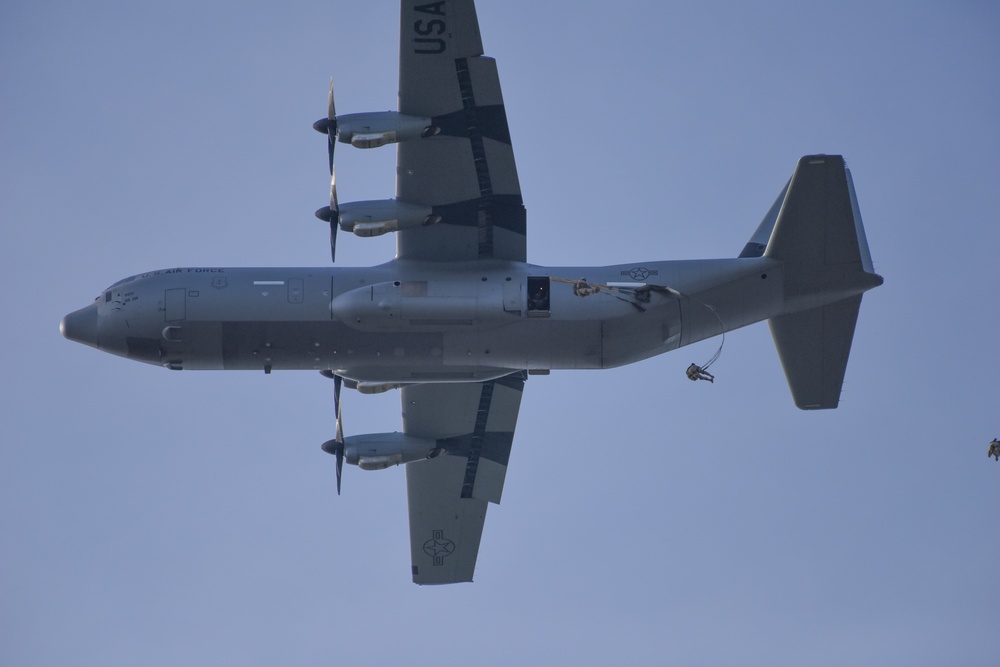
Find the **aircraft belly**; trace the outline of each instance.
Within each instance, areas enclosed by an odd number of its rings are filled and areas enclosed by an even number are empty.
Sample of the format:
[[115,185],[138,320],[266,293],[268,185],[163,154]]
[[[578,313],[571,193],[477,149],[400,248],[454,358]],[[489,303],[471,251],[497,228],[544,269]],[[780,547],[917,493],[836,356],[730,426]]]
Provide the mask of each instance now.
[[213,366],[212,354],[199,359],[198,368],[301,370],[334,370],[352,379],[371,382],[466,381],[495,377],[516,370],[583,369],[616,366],[674,349],[679,341],[679,319],[675,300],[664,305],[623,317],[599,319],[516,318],[516,322],[502,326],[447,327],[438,331],[383,332],[358,330],[336,322],[227,321],[220,324],[221,364]]
[[[547,311],[537,312],[525,307],[524,280],[507,280],[514,271],[484,274],[477,282],[441,279],[390,280],[397,272],[366,275],[303,272],[304,280],[283,269],[271,274],[229,271],[224,279],[210,275],[198,283],[190,277],[182,310],[175,275],[159,280],[154,290],[163,295],[169,286],[179,297],[163,306],[175,314],[169,319],[158,310],[145,338],[128,340],[128,357],[181,369],[331,370],[355,380],[381,383],[476,381],[518,370],[607,368],[635,362],[770,316],[780,307],[781,274],[777,267],[768,265],[769,279],[762,281],[754,259],[676,267],[656,266],[663,281],[678,287],[646,290],[610,280],[624,273],[617,268],[532,269],[536,274],[595,275],[599,280],[548,278],[552,287]],[[363,286],[344,290],[342,285],[359,282]]]
[[615,367],[631,363],[675,349],[680,346],[682,326],[679,303],[675,298],[664,304],[640,313],[606,320],[602,322],[602,330],[603,368]]
[[[767,319],[781,313],[784,307],[783,292],[784,278],[781,266],[765,265],[762,269],[751,267],[750,271],[745,271],[715,285],[693,293],[681,301],[683,328],[681,346],[690,344]],[[745,263],[749,260],[737,260]]]
[[582,320],[572,321],[543,318],[521,318],[516,324],[474,331],[446,333],[444,362],[447,367],[472,364],[516,370],[566,368],[601,368],[601,355],[600,322],[596,320]]
[[325,321],[299,322],[222,322],[222,362],[225,369],[258,369],[263,368],[301,370],[305,369],[332,370],[359,368],[396,368],[401,372],[413,365],[434,367],[442,365],[442,336],[439,332],[400,334],[357,331],[335,322]]
[[166,367],[175,370],[221,370],[225,368],[222,362],[222,344],[221,325],[217,322],[195,322],[176,322],[164,327],[159,340],[160,354],[160,363]]
[[601,323],[599,319],[574,321],[556,320],[532,320],[528,361],[528,369],[588,369],[601,368],[603,357],[601,342]]

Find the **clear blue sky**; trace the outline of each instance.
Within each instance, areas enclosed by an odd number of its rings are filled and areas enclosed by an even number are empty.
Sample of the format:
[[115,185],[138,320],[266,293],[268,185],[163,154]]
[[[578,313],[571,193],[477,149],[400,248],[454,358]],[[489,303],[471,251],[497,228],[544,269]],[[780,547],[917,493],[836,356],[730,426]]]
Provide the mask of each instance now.
[[[371,664],[995,665],[1000,651],[1000,465],[986,458],[987,442],[1000,434],[997,253],[1000,246],[1000,8],[989,3],[609,3],[479,2],[485,50],[498,61],[529,223],[529,261],[553,266],[735,256],[804,153],[844,153],[853,172],[875,264],[887,283],[865,296],[840,409],[808,414],[794,408],[765,324],[728,335],[714,385],[687,382],[683,369],[715,352],[716,340],[622,369],[532,377],[527,385],[502,506],[491,507],[474,584],[422,589],[411,584],[403,469],[372,473],[348,468],[343,497],[334,492],[333,461],[318,448],[333,432],[331,384],[314,373],[173,373],[115,358],[61,339],[57,322],[120,277],[171,266],[326,265],[327,233],[311,212],[325,203],[328,184],[324,139],[309,127],[325,110],[328,77],[335,75],[341,113],[395,108],[398,8],[396,2],[303,2],[280,8],[240,2],[52,2],[0,4],[0,223],[5,331],[0,469],[0,665]],[[393,150],[362,152],[342,147],[337,158],[341,201],[390,197],[394,182]],[[345,426],[350,434],[399,429],[398,394],[368,397],[345,396]],[[370,265],[392,258],[394,240],[349,238],[337,250],[344,265]]]

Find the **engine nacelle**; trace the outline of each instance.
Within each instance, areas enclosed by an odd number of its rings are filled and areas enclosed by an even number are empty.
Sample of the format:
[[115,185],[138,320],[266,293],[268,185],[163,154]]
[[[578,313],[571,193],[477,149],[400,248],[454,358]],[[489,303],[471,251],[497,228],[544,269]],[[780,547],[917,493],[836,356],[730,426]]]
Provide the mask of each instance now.
[[337,140],[343,143],[349,143],[358,148],[373,148],[397,142],[433,136],[440,131],[432,122],[430,118],[414,116],[391,111],[350,114],[337,117]]
[[410,462],[437,456],[441,451],[435,440],[413,437],[398,432],[390,433],[369,434],[345,437],[344,442],[344,457],[347,462],[366,470],[378,470]]
[[433,224],[440,221],[440,216],[434,214],[430,206],[414,204],[395,199],[351,202],[339,206],[339,220],[340,228],[362,237],[378,236],[403,229]]

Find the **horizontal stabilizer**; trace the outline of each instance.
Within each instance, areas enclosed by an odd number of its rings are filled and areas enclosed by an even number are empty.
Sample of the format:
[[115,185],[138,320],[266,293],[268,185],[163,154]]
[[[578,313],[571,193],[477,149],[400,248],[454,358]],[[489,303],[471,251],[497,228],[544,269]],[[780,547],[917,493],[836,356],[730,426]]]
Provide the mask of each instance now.
[[769,325],[796,406],[804,410],[837,408],[862,297],[858,295],[837,303],[802,312],[770,318]]

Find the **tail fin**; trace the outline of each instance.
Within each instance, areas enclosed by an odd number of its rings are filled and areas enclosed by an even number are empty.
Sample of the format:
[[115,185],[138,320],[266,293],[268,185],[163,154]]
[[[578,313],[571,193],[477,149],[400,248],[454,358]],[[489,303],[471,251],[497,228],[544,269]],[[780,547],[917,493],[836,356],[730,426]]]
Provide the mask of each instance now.
[[[841,156],[818,155],[802,157],[776,208],[773,225],[763,255],[780,261],[784,266],[785,313],[768,321],[796,405],[802,409],[832,409],[838,406],[843,381],[863,292],[882,284],[883,278],[874,272],[851,177]],[[760,235],[769,221],[770,213],[758,229]]]
[[764,253],[773,231],[782,205],[785,199],[791,180],[784,187],[752,236],[738,257],[745,258],[761,257]]

